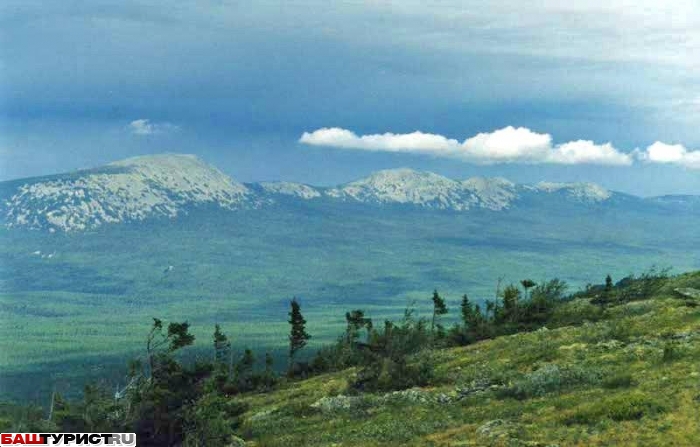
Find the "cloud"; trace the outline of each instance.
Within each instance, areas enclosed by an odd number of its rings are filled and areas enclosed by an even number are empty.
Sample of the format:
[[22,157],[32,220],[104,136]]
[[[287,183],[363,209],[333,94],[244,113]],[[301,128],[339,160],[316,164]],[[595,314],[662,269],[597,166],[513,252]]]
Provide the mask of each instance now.
[[611,143],[607,143],[598,145],[589,140],[578,140],[558,145],[550,154],[552,163],[569,164],[590,164],[613,165],[631,165],[633,161],[631,155],[626,153],[621,152],[614,148]]
[[700,150],[689,150],[681,144],[668,144],[657,141],[649,146],[643,151],[638,150],[636,153],[638,159],[651,163],[668,164],[673,164],[683,166],[692,169],[700,169]]
[[534,162],[546,160],[551,149],[551,136],[547,134],[540,134],[523,127],[516,128],[509,126],[490,133],[480,133],[473,137],[466,139],[461,146],[463,157],[477,161],[482,160],[486,162],[512,162],[517,161]]
[[440,157],[458,158],[465,161],[484,164],[505,163],[593,164],[622,166],[632,164],[633,157],[614,148],[611,143],[599,144],[586,140],[573,141],[553,146],[551,135],[534,132],[527,128],[509,126],[492,132],[480,133],[461,142],[436,134],[425,133],[417,131],[405,134],[386,133],[359,136],[353,132],[342,128],[323,128],[310,132],[304,132],[298,142],[309,145],[373,151],[429,154]]
[[137,119],[129,123],[128,127],[131,132],[136,135],[151,135],[171,132],[179,130],[179,127],[173,124],[166,122],[158,123],[154,123],[147,119]]
[[373,151],[402,152],[423,152],[430,153],[453,150],[459,144],[456,140],[450,139],[440,135],[425,133],[418,131],[407,134],[400,134],[388,133],[359,136],[348,130],[340,128],[322,128],[310,133],[304,132],[299,141],[304,144],[320,146],[338,147],[349,149],[357,149]]

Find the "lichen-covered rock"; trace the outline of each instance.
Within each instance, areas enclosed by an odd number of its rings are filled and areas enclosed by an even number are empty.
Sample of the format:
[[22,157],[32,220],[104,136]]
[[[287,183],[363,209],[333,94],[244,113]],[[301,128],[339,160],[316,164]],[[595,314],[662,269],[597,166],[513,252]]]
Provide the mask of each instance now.
[[246,447],[246,442],[242,439],[236,436],[232,436],[231,442],[229,443],[227,447]]
[[340,395],[335,396],[330,396],[322,397],[311,405],[311,407],[319,410],[324,413],[329,413],[341,410],[348,410],[352,408],[357,404],[358,404],[361,398],[359,397]]
[[387,401],[395,401],[400,400],[417,403],[426,403],[432,400],[431,398],[431,394],[420,389],[416,388],[413,388],[405,390],[397,391],[385,394],[382,398],[382,400]]
[[455,388],[458,395],[458,399],[462,399],[474,394],[482,393],[494,389],[492,384],[490,380],[485,378],[474,380],[468,384]]
[[523,445],[519,438],[522,436],[522,430],[518,425],[502,419],[496,419],[487,422],[476,429],[476,432],[483,445],[494,445],[517,446]]
[[624,343],[618,340],[614,339],[610,340],[609,340],[598,342],[595,346],[596,348],[604,351],[608,351],[618,349],[624,346]]
[[674,289],[675,292],[687,298],[698,299],[700,299],[700,290],[693,288],[687,287],[685,288],[678,288]]
[[443,404],[447,404],[452,402],[453,401],[453,397],[449,395],[444,393],[441,393],[436,396],[436,402]]
[[248,419],[252,422],[254,422],[266,419],[270,417],[277,409],[275,408],[269,408],[271,409],[267,409],[257,412]]
[[527,435],[525,431],[520,425],[501,419],[496,419],[487,422],[480,426],[476,431],[479,441],[478,445],[500,447],[559,447],[555,444],[549,444],[521,439]]

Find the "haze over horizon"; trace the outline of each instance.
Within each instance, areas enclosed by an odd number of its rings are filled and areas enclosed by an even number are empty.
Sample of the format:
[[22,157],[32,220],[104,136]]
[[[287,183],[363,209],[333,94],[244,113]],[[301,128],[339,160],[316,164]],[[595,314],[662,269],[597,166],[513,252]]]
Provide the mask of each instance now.
[[169,9],[135,1],[59,5],[9,1],[0,6],[0,181],[56,173],[100,165],[131,156],[164,152],[193,153],[241,182],[280,180],[327,186],[354,180],[381,169],[408,167],[456,178],[502,176],[520,184],[546,181],[598,183],[609,189],[644,196],[668,194],[700,194],[700,99],[696,87],[700,78],[700,62],[691,56],[700,50],[700,12],[690,0],[667,5],[654,2],[591,2],[574,6],[547,0],[534,4],[451,2],[429,5],[411,1],[390,5],[360,2],[332,6],[321,2],[246,5],[228,1],[211,1],[192,6],[179,2]]

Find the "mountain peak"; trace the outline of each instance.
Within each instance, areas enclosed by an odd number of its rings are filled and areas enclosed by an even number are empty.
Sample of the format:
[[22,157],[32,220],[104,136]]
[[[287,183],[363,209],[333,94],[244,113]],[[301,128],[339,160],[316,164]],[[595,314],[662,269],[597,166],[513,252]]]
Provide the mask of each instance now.
[[334,197],[343,197],[365,202],[384,203],[412,204],[430,208],[444,209],[448,208],[459,209],[467,209],[469,205],[462,202],[459,195],[459,182],[447,178],[431,172],[420,172],[405,168],[378,171],[365,178],[346,184],[327,193]]
[[509,207],[511,202],[518,197],[515,184],[504,178],[495,178],[473,177],[462,182],[462,185],[471,195],[481,207],[493,210],[500,210]]
[[151,154],[135,156],[109,163],[108,166],[124,166],[149,164],[168,163],[182,163],[195,162],[202,165],[206,164],[193,154],[169,153],[161,153],[159,154]]
[[584,182],[572,183],[540,182],[533,187],[538,191],[550,193],[564,193],[568,196],[584,202],[601,202],[609,199],[612,195],[611,191],[597,184]]
[[414,181],[419,179],[426,180],[449,180],[447,178],[429,171],[419,171],[409,168],[404,167],[400,168],[387,169],[376,171],[363,179],[358,180],[352,183],[366,182],[388,182],[386,181],[399,182]]
[[262,182],[258,184],[266,193],[277,194],[291,196],[303,199],[311,199],[320,197],[321,193],[315,188],[305,184],[290,182]]
[[67,231],[95,228],[105,223],[136,221],[158,216],[173,217],[186,211],[187,206],[199,204],[212,203],[232,209],[240,204],[248,192],[246,187],[235,182],[217,169],[190,155],[161,154],[128,158],[91,170],[78,171],[49,179],[29,180],[18,187],[15,193],[5,204],[8,210],[5,217],[7,225]]

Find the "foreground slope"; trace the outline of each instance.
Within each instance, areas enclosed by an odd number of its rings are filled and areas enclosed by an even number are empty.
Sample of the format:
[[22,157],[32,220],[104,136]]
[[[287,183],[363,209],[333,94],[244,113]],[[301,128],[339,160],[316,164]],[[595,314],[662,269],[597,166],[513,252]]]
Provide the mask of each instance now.
[[589,297],[574,300],[559,309],[558,320],[584,323],[502,337],[461,348],[438,351],[433,355],[437,371],[436,386],[383,394],[350,395],[347,388],[357,370],[349,370],[290,384],[271,394],[248,396],[249,409],[240,431],[252,446],[602,446],[614,445],[675,446],[697,445],[700,435],[698,408],[700,397],[700,309],[697,301],[678,292],[695,294],[700,287],[699,272],[676,277],[651,299],[601,309],[589,303]]

